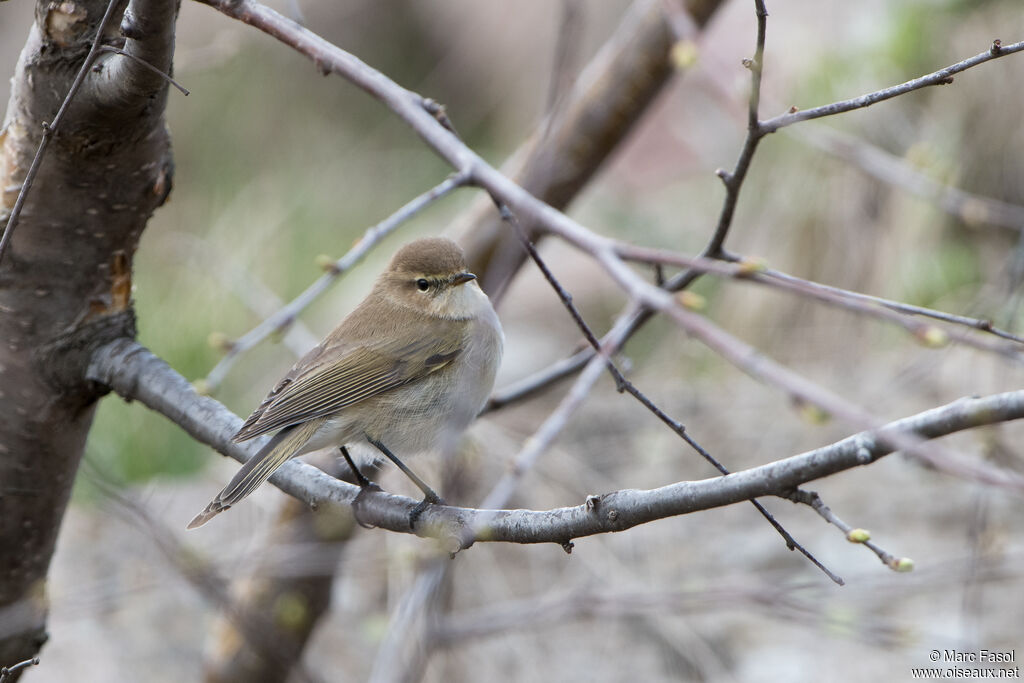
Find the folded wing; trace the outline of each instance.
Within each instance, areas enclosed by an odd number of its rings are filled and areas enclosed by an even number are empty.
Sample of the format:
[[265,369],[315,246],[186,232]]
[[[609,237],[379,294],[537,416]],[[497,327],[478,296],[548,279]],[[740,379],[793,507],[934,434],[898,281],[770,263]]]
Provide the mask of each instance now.
[[405,344],[358,345],[345,350],[318,347],[295,366],[246,421],[234,438],[234,442],[242,441],[298,423],[334,414],[345,408],[368,398],[415,381],[443,368],[462,352],[462,337],[458,334],[454,340],[445,341],[436,337]]

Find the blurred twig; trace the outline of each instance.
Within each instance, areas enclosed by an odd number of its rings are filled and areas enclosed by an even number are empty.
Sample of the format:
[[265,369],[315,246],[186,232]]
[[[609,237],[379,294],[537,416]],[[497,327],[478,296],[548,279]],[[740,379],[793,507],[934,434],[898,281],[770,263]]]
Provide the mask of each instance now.
[[[600,619],[619,619],[634,615],[716,613],[733,610],[760,610],[775,618],[817,629],[836,625],[826,610],[813,600],[797,598],[802,586],[787,586],[776,583],[751,584],[746,580],[743,584],[704,586],[697,590],[671,591],[658,590],[601,592],[592,590],[577,590],[541,598],[511,600],[467,611],[439,622],[430,636],[437,647],[456,647],[474,639],[487,638],[510,632],[531,632],[549,625],[562,625],[571,620]],[[892,644],[897,643],[904,628],[879,621],[857,632],[861,637],[876,644],[879,637]]]
[[247,351],[269,336],[287,329],[295,320],[299,313],[323,293],[344,273],[355,265],[384,238],[403,223],[431,204],[467,182],[468,174],[456,173],[438,185],[415,198],[381,222],[367,229],[363,235],[344,256],[328,266],[327,272],[289,303],[265,319],[257,326],[230,344],[224,358],[209,372],[204,381],[206,388],[211,391],[217,388],[241,354]]
[[[288,679],[290,671],[298,664],[316,626],[330,607],[335,573],[342,554],[356,527],[350,509],[333,506],[312,510],[295,499],[289,497],[279,513],[268,543],[260,549],[259,556],[248,576],[234,577],[235,588],[231,606],[233,612],[242,615],[264,615],[270,632],[260,643],[249,639],[230,613],[220,620],[214,632],[215,646],[205,661],[206,681],[220,683],[274,683]],[[352,482],[350,471],[335,462],[329,473]],[[282,549],[292,567],[282,572],[282,553],[275,549]],[[273,653],[266,651],[267,643],[272,643]]]
[[[176,232],[166,236],[165,241],[170,249],[178,251],[184,261],[196,260],[200,265],[200,272],[217,278],[225,288],[231,290],[240,301],[254,314],[269,318],[286,305],[265,283],[248,270],[238,265],[229,254],[219,253],[209,240],[186,232]],[[284,345],[296,356],[301,357],[320,341],[301,320],[294,319],[283,336]]]
[[547,113],[545,120],[549,122],[560,103],[563,102],[572,81],[579,50],[582,19],[581,0],[561,0],[561,14],[559,22],[558,37],[555,42],[555,50],[549,85],[546,107]]
[[394,682],[413,683],[420,679],[434,645],[429,636],[435,629],[434,622],[439,614],[438,603],[442,596],[442,587],[446,581],[450,560],[446,557],[436,557],[431,559],[426,567],[419,571],[412,585],[403,595],[400,603],[391,616],[392,621],[374,659],[373,669],[369,678],[370,683],[390,683]]
[[[630,6],[613,34],[580,73],[569,93],[551,109],[529,137],[502,166],[502,172],[539,199],[556,208],[564,208],[570,203],[627,135],[674,73],[669,55],[675,38],[666,21],[666,10],[662,0],[639,0]],[[518,239],[504,230],[487,197],[480,197],[463,214],[453,231],[465,248],[472,268],[482,276],[484,290],[497,301],[526,256],[518,247]],[[685,24],[692,31],[695,23],[703,26],[722,1],[712,0],[700,7],[695,19]],[[523,217],[523,227],[533,239],[542,227]]]
[[[191,549],[164,523],[150,514],[148,509],[112,480],[93,460],[86,458],[83,462],[91,483],[112,506],[113,510],[127,523],[139,529],[144,537],[151,540],[171,566],[208,602],[229,620],[242,644],[252,648],[271,663],[276,671],[292,673],[296,680],[314,683],[319,680],[298,660],[302,650],[301,643],[297,649],[281,634],[290,626],[283,622],[282,615],[269,612],[247,611],[231,597],[226,580],[218,574],[214,566]],[[282,680],[281,676],[269,679],[246,679],[251,680]],[[206,677],[211,682],[221,679]]]
[[790,130],[789,134],[816,148],[850,163],[865,173],[881,181],[932,202],[942,210],[969,225],[989,224],[1024,232],[1024,206],[1017,205],[968,192],[932,179],[914,167],[904,159],[890,153],[860,138],[820,125],[811,125]]

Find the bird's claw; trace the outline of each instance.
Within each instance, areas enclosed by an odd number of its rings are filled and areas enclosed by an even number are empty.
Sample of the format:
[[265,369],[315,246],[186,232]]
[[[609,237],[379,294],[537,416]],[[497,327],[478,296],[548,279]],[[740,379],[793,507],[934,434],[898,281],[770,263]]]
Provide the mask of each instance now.
[[445,501],[435,494],[428,494],[409,512],[409,521],[410,529],[414,529],[417,521],[429,505],[445,505]]
[[364,495],[368,493],[382,492],[381,487],[369,480],[363,478],[363,482],[360,483],[360,491],[353,500],[351,505],[356,523],[363,528],[368,529],[374,529],[375,525],[364,523],[359,517],[358,508]]

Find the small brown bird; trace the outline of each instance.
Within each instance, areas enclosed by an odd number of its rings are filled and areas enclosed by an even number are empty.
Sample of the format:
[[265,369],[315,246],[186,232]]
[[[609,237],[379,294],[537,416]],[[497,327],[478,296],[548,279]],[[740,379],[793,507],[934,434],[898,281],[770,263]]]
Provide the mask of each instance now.
[[447,238],[422,238],[406,245],[397,252],[364,301],[285,375],[233,437],[237,443],[276,430],[277,434],[239,470],[233,479],[187,527],[196,528],[250,494],[290,458],[330,446],[339,447],[361,483],[366,483],[345,447],[367,441],[403,469],[424,492],[425,502],[439,502],[438,497],[391,452],[410,453],[451,446],[483,407],[491,391],[503,349],[504,334],[490,301],[467,270],[462,248]]

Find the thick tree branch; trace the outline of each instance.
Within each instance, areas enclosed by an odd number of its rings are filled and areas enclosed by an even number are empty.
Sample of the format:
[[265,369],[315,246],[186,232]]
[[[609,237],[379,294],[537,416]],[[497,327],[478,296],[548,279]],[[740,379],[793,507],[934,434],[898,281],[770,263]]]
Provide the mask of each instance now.
[[[654,520],[714,508],[764,496],[788,496],[792,489],[813,480],[872,463],[893,451],[887,444],[897,434],[911,433],[929,440],[965,429],[1024,418],[1024,390],[977,398],[966,398],[805,453],[721,477],[691,482],[681,482],[650,490],[623,490],[590,497],[579,506],[542,511],[518,510],[480,510],[447,506],[428,506],[414,532],[419,535],[440,538],[453,553],[478,541],[526,543],[565,543],[577,537],[622,530]],[[169,417],[197,439],[242,462],[259,446],[243,447],[229,440],[241,420],[213,399],[198,396],[185,379],[134,341],[117,340],[95,352],[89,373],[90,378]],[[310,465],[290,460],[270,480],[279,488],[313,506],[331,502],[351,504],[360,493],[360,488],[333,479]],[[389,530],[409,533],[408,515],[419,501],[382,492],[365,491],[356,508],[360,521]]]

